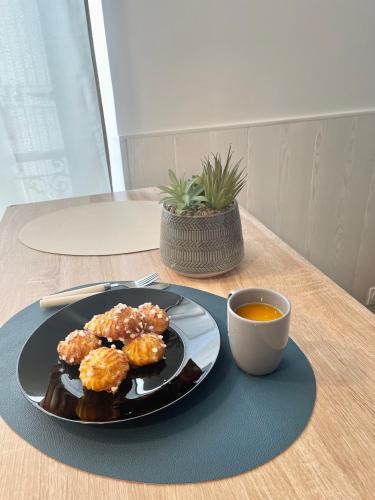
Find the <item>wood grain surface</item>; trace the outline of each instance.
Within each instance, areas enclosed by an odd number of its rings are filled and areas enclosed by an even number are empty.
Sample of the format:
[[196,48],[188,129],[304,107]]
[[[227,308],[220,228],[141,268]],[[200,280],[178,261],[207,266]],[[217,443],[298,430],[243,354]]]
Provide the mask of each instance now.
[[18,242],[17,235],[23,224],[36,216],[64,207],[110,199],[155,199],[155,190],[145,190],[126,194],[105,195],[9,207],[1,224],[0,240],[1,266],[0,270],[2,297],[0,303],[0,322],[4,322],[20,309],[43,296],[65,288],[90,282],[138,278],[152,271],[158,271],[162,281],[192,286],[224,296],[232,289],[253,286],[271,287],[287,295],[293,303],[291,335],[310,360],[317,378],[317,401],[311,421],[302,435],[290,448],[270,462],[252,471],[229,479],[189,485],[148,485],[110,479],[93,475],[71,468],[44,455],[19,438],[4,422],[0,421],[0,498],[5,499],[79,500],[84,499],[202,499],[286,499],[290,498],[335,499],[374,498],[375,464],[375,316],[305,260],[249,214],[242,212],[246,257],[238,269],[221,277],[203,280],[194,280],[176,275],[161,263],[159,250],[120,256],[80,257],[53,255],[31,250]]

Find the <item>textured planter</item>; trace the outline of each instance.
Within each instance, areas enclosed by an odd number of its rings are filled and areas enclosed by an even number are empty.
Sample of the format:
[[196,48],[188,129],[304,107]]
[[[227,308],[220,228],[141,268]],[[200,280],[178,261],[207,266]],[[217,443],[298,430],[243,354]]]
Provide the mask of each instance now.
[[163,262],[169,267],[178,273],[192,277],[209,277],[224,273],[239,265],[244,255],[244,248],[240,216],[237,201],[225,211],[207,216],[182,216],[176,215],[163,208],[161,222],[161,232],[160,251]]

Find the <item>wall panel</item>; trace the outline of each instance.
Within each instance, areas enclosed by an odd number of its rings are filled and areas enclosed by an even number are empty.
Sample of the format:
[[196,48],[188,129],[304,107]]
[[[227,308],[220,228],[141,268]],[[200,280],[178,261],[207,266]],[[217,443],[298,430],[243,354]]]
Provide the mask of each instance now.
[[216,129],[212,129],[156,135],[130,136],[123,138],[128,154],[128,172],[131,188],[158,185],[167,181],[166,171],[171,167],[180,175],[190,176],[200,171],[202,157],[211,152],[219,152],[223,157],[231,143],[236,158],[243,158],[243,165],[248,175],[248,185],[239,198],[240,204],[251,212],[268,227],[354,296],[364,303],[369,286],[375,286],[375,266],[373,262],[375,255],[375,114],[334,118],[322,116],[317,119]]

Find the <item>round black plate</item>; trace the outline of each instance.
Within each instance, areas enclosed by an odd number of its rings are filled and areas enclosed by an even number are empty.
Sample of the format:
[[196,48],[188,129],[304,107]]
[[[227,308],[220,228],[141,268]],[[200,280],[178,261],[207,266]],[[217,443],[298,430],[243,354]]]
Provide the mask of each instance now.
[[[118,289],[95,295],[61,309],[38,327],[24,345],[18,360],[18,381],[24,395],[34,406],[54,417],[80,423],[99,424],[121,422],[145,416],[161,409],[175,402],[190,392],[203,381],[215,363],[220,347],[220,335],[219,330],[212,316],[202,307],[193,301],[168,291],[145,288],[143,289]],[[120,302],[133,306],[137,306],[145,302],[152,302],[163,308],[169,308],[170,328],[163,334],[166,345],[166,359],[156,364],[141,368],[131,370],[115,395],[104,392],[89,391],[83,388],[78,375],[78,368],[70,366],[58,360],[56,348],[58,343],[72,330],[81,328],[95,314],[102,313]]]

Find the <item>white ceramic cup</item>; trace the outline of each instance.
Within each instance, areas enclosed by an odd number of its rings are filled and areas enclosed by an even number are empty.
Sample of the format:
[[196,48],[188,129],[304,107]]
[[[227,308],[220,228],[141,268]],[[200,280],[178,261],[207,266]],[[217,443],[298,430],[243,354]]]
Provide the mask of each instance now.
[[[228,299],[227,312],[229,341],[232,353],[238,366],[247,373],[254,375],[265,375],[276,370],[282,358],[284,349],[288,341],[291,306],[287,298],[278,292],[268,289],[250,288],[229,292]],[[278,308],[283,314],[280,318],[270,321],[255,321],[246,319],[240,316],[235,312],[238,307],[251,303],[264,303]]]

